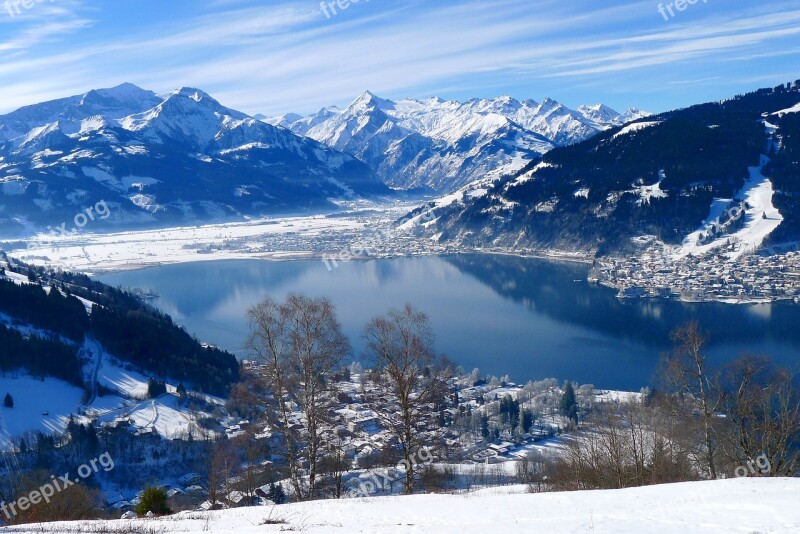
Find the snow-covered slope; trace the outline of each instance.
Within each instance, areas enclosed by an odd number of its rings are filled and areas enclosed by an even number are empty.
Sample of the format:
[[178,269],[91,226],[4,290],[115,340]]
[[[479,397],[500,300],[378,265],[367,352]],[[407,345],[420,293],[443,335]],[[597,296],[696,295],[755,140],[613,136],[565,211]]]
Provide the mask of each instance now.
[[76,386],[52,377],[43,380],[24,374],[0,376],[0,395],[10,394],[14,401],[14,408],[0,408],[0,416],[4,424],[0,429],[0,451],[9,449],[9,438],[15,438],[38,431],[47,434],[64,432],[70,415],[78,412],[84,390]]
[[384,194],[390,192],[368,167],[347,154],[226,107],[199,89],[182,88],[162,97],[128,84],[118,87],[27,107],[0,117],[0,231],[5,235],[65,224],[69,231],[76,215],[103,199],[111,209],[110,218],[92,221],[94,227],[110,224],[176,223],[333,207],[329,200]]
[[[764,242],[784,221],[784,217],[774,205],[775,190],[773,182],[764,175],[764,170],[771,160],[766,154],[762,154],[758,166],[748,168],[749,176],[740,190],[734,195],[734,199],[723,199],[715,198],[711,206],[710,213],[698,230],[689,234],[680,246],[673,253],[678,260],[692,254],[703,254],[722,247],[727,247],[726,256],[732,260],[738,260],[742,255],[758,251]],[[780,143],[779,127],[763,119],[767,140],[766,152],[770,153],[776,150]],[[792,111],[784,110],[771,114],[780,117]],[[740,220],[745,224],[738,228]],[[800,104],[794,107],[800,109]]]
[[[299,119],[288,125],[287,127],[295,133],[299,135],[305,136],[309,130],[340,113],[341,111],[338,107],[334,106],[323,108],[316,113]],[[265,119],[268,122],[272,119]]]
[[[0,252],[0,345],[0,396],[10,395],[13,402],[0,408],[0,451],[8,448],[10,442],[33,432],[60,433],[65,429],[71,416],[79,423],[95,420],[111,424],[124,420],[135,431],[151,431],[168,438],[186,437],[190,428],[196,437],[201,434],[193,412],[179,402],[179,385],[183,384],[186,394],[207,412],[223,405],[228,386],[238,380],[238,362],[233,355],[202,344],[179,327],[169,318],[154,311],[133,295],[71,273],[46,271],[22,263]],[[161,379],[166,387],[157,398],[150,398],[149,379]],[[134,316],[149,318],[133,327]],[[222,376],[228,377],[226,382],[217,381]]]
[[[33,373],[29,368],[11,365],[6,361],[0,373],[0,396],[10,395],[13,400],[13,407],[0,407],[0,451],[8,450],[20,438],[34,433],[57,434],[65,430],[71,416],[78,424],[95,420],[102,424],[113,424],[120,421],[130,422],[130,428],[135,431],[152,431],[168,439],[185,437],[191,431],[200,436],[197,418],[203,416],[180,403],[177,392],[180,381],[165,376],[166,393],[154,399],[148,399],[148,379],[157,374],[138,370],[114,356],[92,335],[86,335],[80,342],[53,331],[35,325],[0,311],[0,326],[18,332],[25,340],[44,339],[56,340],[74,350],[80,363],[79,380],[71,382],[46,374]],[[27,277],[11,270],[8,261],[0,260],[0,282],[29,287],[40,284],[47,294],[59,290],[50,285],[30,281]],[[202,399],[211,409],[224,406],[224,400],[208,394],[191,393],[195,399]],[[85,298],[75,297],[82,302],[89,316],[97,303]]]
[[476,534],[529,532],[668,533],[691,533],[754,532],[791,533],[800,531],[800,509],[796,504],[800,489],[800,479],[740,478],[736,479],[654,486],[633,489],[560,493],[528,494],[526,486],[492,488],[462,495],[425,495],[316,501],[278,506],[241,508],[214,512],[186,512],[161,519],[122,520],[43,524],[6,528],[9,533],[131,532],[188,533],[214,532],[261,533],[266,532],[299,531],[311,533],[387,533]]
[[[147,399],[148,377],[127,367],[102,349],[97,357],[102,359],[99,363],[92,361],[86,367],[97,365],[97,373],[93,378],[97,384],[117,392],[100,397],[96,396],[86,401],[84,389],[52,377],[32,377],[24,372],[17,372],[0,375],[0,395],[10,394],[14,400],[14,408],[0,408],[0,418],[5,427],[0,426],[0,451],[7,450],[12,439],[16,443],[19,438],[37,432],[48,434],[59,434],[64,432],[71,416],[80,424],[96,420],[100,425],[113,424],[117,421],[127,421],[133,431],[151,431],[168,439],[186,438],[190,431],[200,435],[197,418],[207,414],[197,412],[180,403],[176,390],[178,382],[167,383],[168,393],[156,399]],[[224,407],[224,399],[206,395],[202,397],[216,407]]]
[[[344,110],[326,108],[315,114],[287,125],[291,130],[347,153],[370,165],[386,183],[399,188],[426,187],[449,193],[492,172],[497,175],[511,174],[522,168],[526,162],[555,147],[582,141],[610,127],[647,115],[634,109],[621,114],[603,105],[583,106],[576,112],[549,98],[540,103],[531,100],[521,102],[507,96],[491,99],[473,99],[463,103],[435,98],[424,100],[406,99],[395,102],[381,98],[367,91]],[[285,125],[286,115],[264,120],[268,123]]]

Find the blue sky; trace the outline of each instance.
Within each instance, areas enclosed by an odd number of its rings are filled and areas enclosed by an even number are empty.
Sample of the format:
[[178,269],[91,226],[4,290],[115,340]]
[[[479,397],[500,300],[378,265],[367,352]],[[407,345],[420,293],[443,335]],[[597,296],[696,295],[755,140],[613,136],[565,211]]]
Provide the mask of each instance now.
[[361,0],[326,16],[318,1],[190,0],[26,0],[28,6],[0,0],[0,113],[23,105],[129,82],[162,93],[183,86],[199,87],[229,106],[253,114],[309,113],[329,104],[344,105],[366,89],[387,98],[440,96],[449,99],[510,95],[520,99],[552,97],[569,106],[602,102],[620,110],[632,105],[656,112],[711,100],[800,78],[800,6],[796,1],[702,0],[670,15],[667,5],[676,0],[661,1],[665,14],[659,14],[659,1],[509,0]]

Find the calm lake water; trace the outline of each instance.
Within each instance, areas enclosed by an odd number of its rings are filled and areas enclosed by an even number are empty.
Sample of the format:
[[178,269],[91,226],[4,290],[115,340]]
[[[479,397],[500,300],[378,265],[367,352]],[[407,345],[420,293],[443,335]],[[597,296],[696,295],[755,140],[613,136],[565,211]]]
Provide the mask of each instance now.
[[747,352],[772,356],[777,361],[795,367],[800,363],[800,306],[785,303],[766,305],[687,304],[671,301],[619,301],[612,290],[590,286],[586,281],[587,265],[500,256],[460,255],[440,257],[406,258],[345,263],[329,272],[321,261],[271,262],[256,260],[206,262],[157,267],[96,277],[107,284],[155,291],[160,297],[151,301],[197,337],[245,357],[242,347],[248,331],[246,311],[268,293],[279,300],[291,291],[332,298],[344,329],[354,347],[354,359],[358,359],[362,349],[361,332],[368,319],[409,302],[428,314],[437,336],[437,349],[468,370],[478,366],[485,374],[510,375],[515,382],[552,377],[574,380],[604,388],[636,389],[652,383],[660,355],[670,347],[669,332],[692,318],[698,320],[710,335],[709,355],[717,364]]

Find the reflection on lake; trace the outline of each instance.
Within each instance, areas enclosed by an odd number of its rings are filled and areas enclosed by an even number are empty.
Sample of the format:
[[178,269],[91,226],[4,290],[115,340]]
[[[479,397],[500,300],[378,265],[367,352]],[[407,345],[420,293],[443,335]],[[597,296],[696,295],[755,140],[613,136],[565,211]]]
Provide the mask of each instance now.
[[606,388],[637,389],[651,382],[660,354],[669,348],[669,332],[690,319],[698,319],[711,336],[710,356],[718,362],[749,352],[769,355],[790,366],[800,361],[800,306],[784,303],[737,306],[712,303],[690,304],[671,301],[618,301],[614,291],[586,284],[587,265],[490,255],[461,255],[443,257],[405,258],[346,263],[329,272],[320,261],[268,262],[253,260],[191,263],[99,276],[101,282],[156,291],[161,296],[151,301],[198,337],[246,357],[241,349],[248,330],[245,311],[267,293],[280,299],[290,292],[329,297],[335,304],[344,330],[353,343],[356,357],[361,353],[361,331],[368,319],[409,302],[429,314],[437,336],[437,348],[468,370],[478,366],[483,372],[499,375],[509,374],[514,381],[552,377],[575,380]]

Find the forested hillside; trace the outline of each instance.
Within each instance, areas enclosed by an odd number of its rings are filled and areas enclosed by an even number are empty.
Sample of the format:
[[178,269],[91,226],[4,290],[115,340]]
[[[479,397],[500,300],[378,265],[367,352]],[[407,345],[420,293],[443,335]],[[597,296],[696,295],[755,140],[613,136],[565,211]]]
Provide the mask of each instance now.
[[0,371],[23,369],[36,376],[54,376],[82,386],[83,377],[79,349],[85,338],[91,336],[100,342],[107,351],[149,374],[184,381],[205,392],[225,396],[230,385],[239,379],[239,367],[236,358],[228,352],[202,345],[182,328],[174,324],[170,317],[156,310],[129,293],[94,281],[83,275],[49,271],[3,258],[6,266],[0,273]]
[[652,235],[669,244],[678,244],[707,218],[714,199],[736,199],[750,175],[749,167],[759,167],[761,154],[773,159],[762,171],[775,185],[774,203],[785,219],[769,243],[800,240],[800,171],[798,164],[800,115],[789,110],[800,102],[800,86],[797,82],[772,89],[766,89],[721,102],[704,104],[647,118],[629,126],[613,129],[579,144],[552,150],[515,175],[497,181],[485,195],[466,198],[441,209],[436,228],[442,240],[477,245],[518,246],[561,249],[602,255],[624,252],[637,235]]

